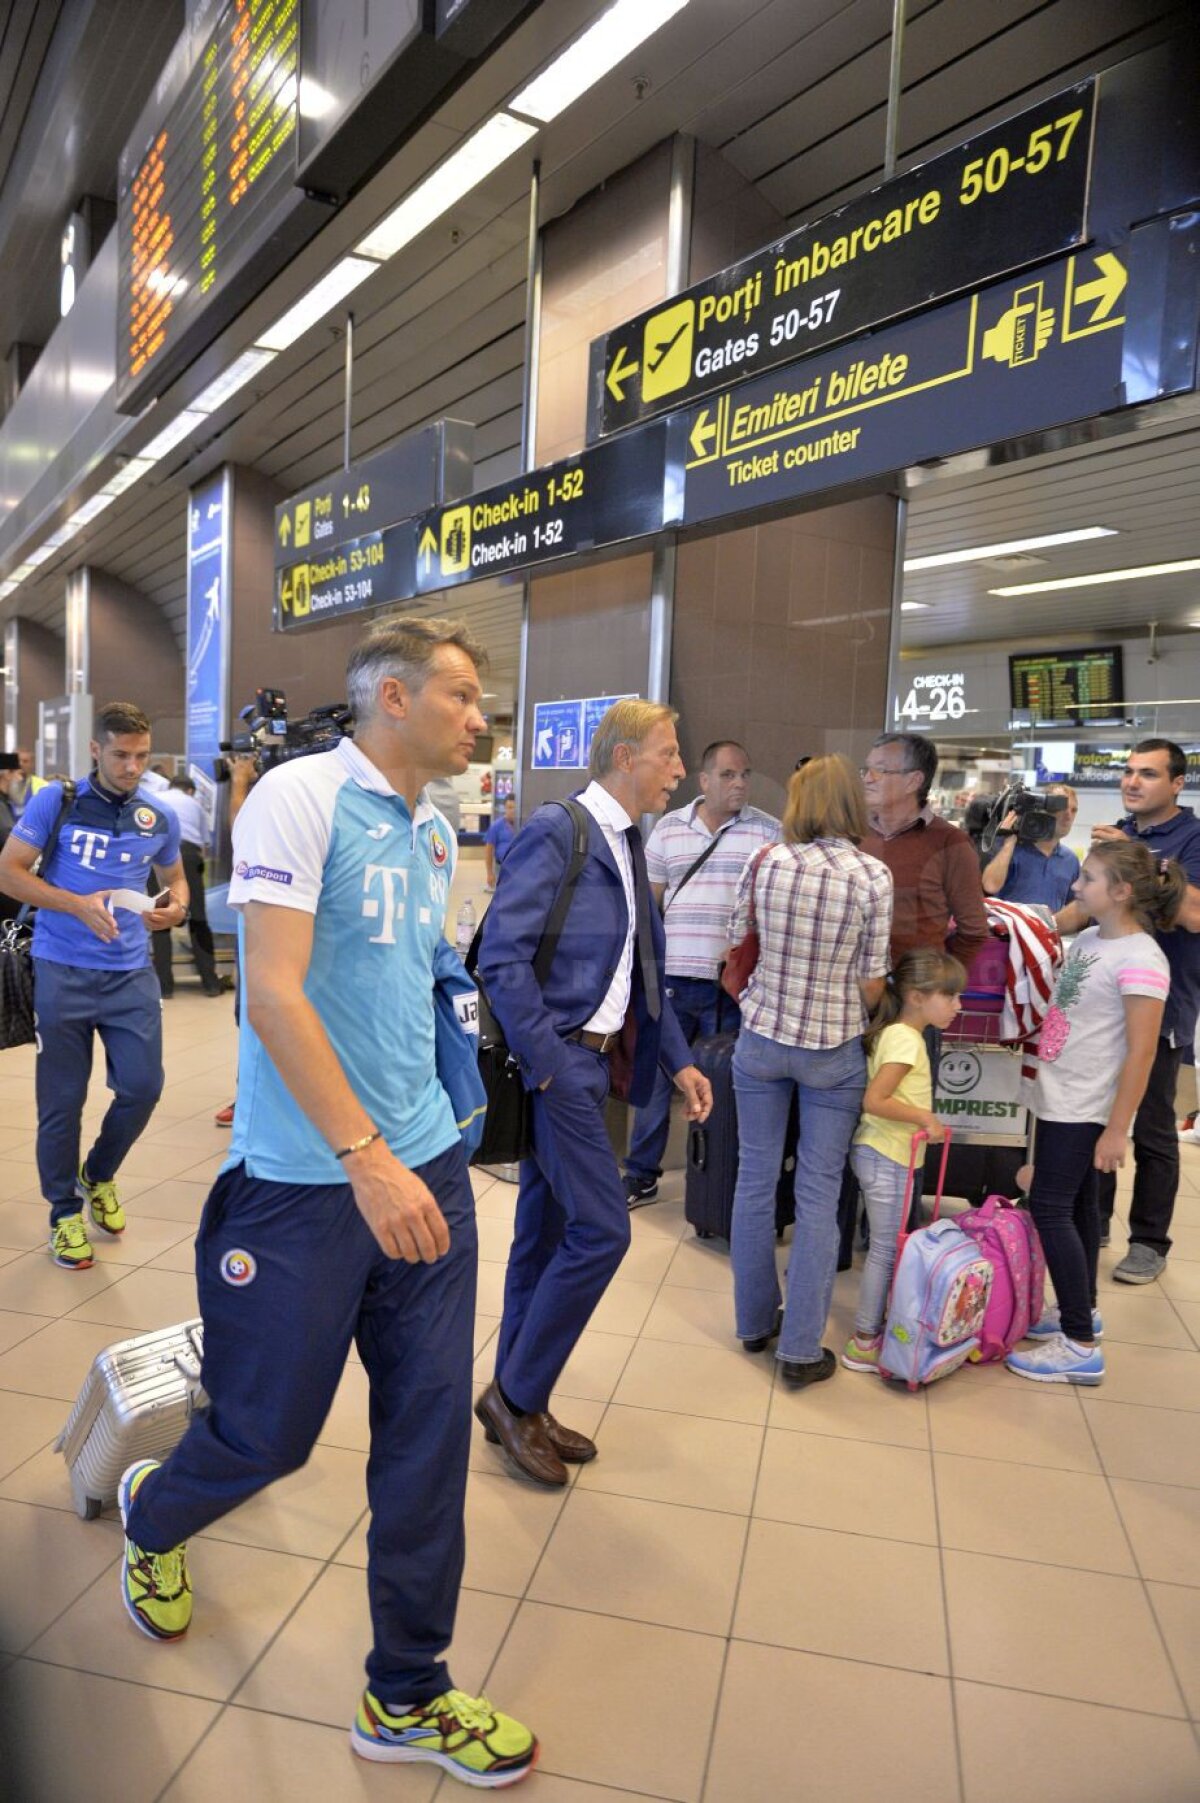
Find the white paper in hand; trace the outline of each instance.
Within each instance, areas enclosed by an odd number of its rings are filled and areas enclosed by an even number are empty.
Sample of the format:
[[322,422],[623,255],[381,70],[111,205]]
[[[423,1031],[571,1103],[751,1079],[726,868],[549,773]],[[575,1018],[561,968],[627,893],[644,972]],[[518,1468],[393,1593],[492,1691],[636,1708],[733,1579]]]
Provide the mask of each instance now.
[[143,914],[154,910],[157,904],[156,898],[151,897],[147,893],[126,888],[117,888],[110,892],[107,904],[111,912],[121,907],[136,914]]

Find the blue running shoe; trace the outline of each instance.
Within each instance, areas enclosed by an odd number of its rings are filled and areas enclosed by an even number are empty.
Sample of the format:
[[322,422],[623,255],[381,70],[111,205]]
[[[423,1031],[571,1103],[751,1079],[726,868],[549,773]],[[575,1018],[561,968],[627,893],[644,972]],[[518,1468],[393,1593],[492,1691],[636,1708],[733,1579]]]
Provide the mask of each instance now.
[[[1060,1309],[1055,1305],[1046,1305],[1040,1320],[1035,1326],[1031,1327],[1025,1337],[1029,1340],[1043,1340],[1061,1332]],[[1104,1331],[1102,1317],[1098,1310],[1093,1310],[1091,1318],[1094,1338],[1098,1341],[1103,1338]]]
[[1081,1348],[1059,1333],[1026,1351],[1021,1349],[1009,1354],[1005,1362],[1008,1369],[1017,1375],[1037,1382],[1076,1384],[1094,1386],[1102,1382],[1105,1374],[1104,1357],[1099,1347]]

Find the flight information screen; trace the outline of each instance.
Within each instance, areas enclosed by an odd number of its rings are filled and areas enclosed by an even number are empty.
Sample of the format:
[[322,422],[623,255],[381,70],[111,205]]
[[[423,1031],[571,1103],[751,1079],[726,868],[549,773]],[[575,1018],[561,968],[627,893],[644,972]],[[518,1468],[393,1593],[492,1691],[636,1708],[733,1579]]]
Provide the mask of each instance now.
[[1084,725],[1122,717],[1124,700],[1121,647],[1115,646],[1081,650],[1009,656],[1011,701],[1014,711],[1031,713],[1034,723],[1058,721]]
[[140,404],[174,377],[171,354],[191,325],[250,259],[272,229],[284,203],[294,202],[299,62],[299,0],[230,0],[176,93],[158,120],[143,121],[139,142],[130,145],[122,159],[119,199],[118,405]]

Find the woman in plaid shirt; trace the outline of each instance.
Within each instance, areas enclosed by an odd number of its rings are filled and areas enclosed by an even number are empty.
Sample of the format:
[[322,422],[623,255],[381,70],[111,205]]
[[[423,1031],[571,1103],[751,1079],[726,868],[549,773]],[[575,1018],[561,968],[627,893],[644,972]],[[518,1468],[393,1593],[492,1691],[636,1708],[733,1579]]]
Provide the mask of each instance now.
[[[868,829],[862,784],[847,758],[814,757],[792,776],[783,822],[784,842],[749,862],[739,884],[729,933],[735,945],[756,925],[760,942],[760,957],[741,1000],[742,1026],[733,1062],[740,1146],[731,1243],[737,1331],[748,1351],[762,1351],[776,1335],[783,1376],[795,1385],[832,1377],[836,1356],[821,1345],[835,1273],[838,1244],[837,1201],[849,1144],[858,1120],[867,1077],[862,1035],[885,986],[892,910],[892,876],[883,863],[858,849]],[[800,1135],[795,1182],[796,1218],[783,1316],[775,1253],[775,1196],[794,1091],[799,1093]]]

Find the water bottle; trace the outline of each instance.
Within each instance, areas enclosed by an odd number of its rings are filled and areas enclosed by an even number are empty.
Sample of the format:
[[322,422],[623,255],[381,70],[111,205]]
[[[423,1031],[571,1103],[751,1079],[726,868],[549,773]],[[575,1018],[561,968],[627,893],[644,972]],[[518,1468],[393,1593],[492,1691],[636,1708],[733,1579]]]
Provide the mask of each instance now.
[[460,907],[457,914],[455,943],[459,956],[465,959],[474,937],[476,929],[476,914],[473,901],[468,898]]

